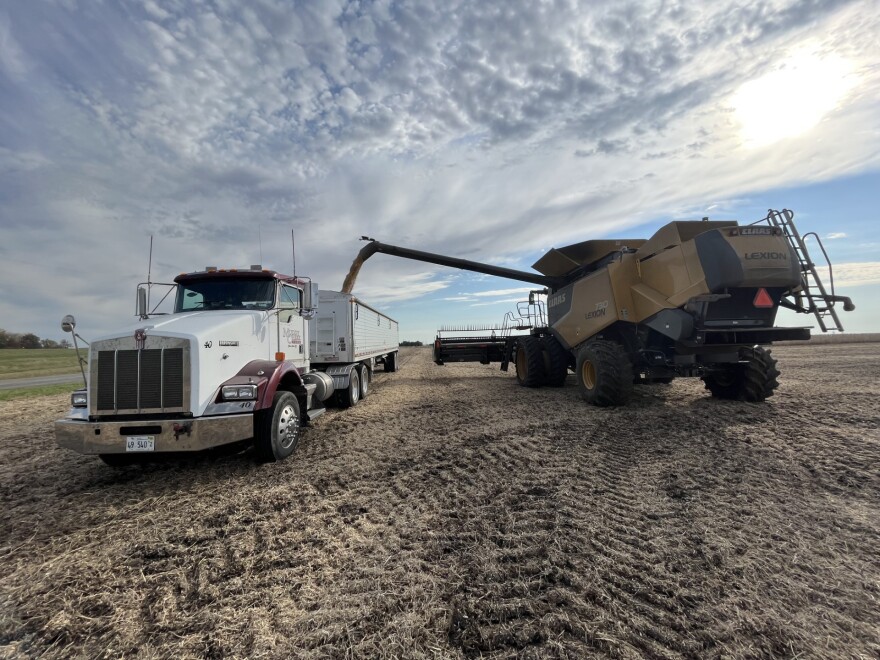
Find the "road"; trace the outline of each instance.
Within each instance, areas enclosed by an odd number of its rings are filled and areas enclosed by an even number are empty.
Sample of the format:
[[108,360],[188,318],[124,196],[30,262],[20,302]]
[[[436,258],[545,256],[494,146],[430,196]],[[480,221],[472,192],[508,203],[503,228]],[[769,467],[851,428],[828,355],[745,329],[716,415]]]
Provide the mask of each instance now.
[[81,373],[75,373],[73,374],[44,376],[38,377],[0,380],[0,390],[16,389],[28,387],[33,387],[75,382],[82,379]]

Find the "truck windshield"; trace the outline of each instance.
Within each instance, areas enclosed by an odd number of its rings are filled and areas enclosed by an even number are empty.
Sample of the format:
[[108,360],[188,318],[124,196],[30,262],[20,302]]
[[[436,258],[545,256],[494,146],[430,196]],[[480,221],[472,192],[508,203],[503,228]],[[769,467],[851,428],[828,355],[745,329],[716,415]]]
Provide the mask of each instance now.
[[199,310],[230,309],[268,309],[273,306],[274,300],[275,284],[274,280],[249,279],[223,279],[214,278],[180,283],[175,304],[175,313]]

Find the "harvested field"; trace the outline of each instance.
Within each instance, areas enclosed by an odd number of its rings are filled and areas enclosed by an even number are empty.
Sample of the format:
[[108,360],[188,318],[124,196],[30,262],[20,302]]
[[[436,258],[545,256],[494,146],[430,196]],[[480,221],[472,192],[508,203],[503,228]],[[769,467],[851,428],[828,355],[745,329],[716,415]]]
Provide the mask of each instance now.
[[600,410],[583,404],[571,376],[565,389],[526,390],[494,365],[432,365],[427,348],[404,352],[401,373],[376,375],[370,396],[352,411],[334,411],[317,420],[290,461],[256,466],[249,452],[199,457],[119,470],[54,447],[51,421],[65,413],[66,395],[0,403],[0,656],[7,657],[491,657],[878,657],[880,650],[880,344],[776,347],[782,373],[780,390],[766,405],[711,400],[695,378],[638,388],[630,407]]

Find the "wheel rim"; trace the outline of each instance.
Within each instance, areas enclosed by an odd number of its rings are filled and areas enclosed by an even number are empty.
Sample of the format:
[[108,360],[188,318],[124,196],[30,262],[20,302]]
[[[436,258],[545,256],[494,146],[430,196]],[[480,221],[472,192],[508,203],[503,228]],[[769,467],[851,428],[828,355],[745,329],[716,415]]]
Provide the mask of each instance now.
[[361,382],[361,397],[365,396],[368,392],[369,387],[370,379],[369,371],[365,368],[362,373],[360,378]]
[[595,367],[591,361],[586,360],[581,367],[581,378],[584,385],[587,389],[594,389],[596,382],[596,371]]
[[293,406],[288,404],[281,409],[278,420],[278,424],[276,431],[280,446],[284,449],[288,448],[296,441],[299,424],[299,419]]

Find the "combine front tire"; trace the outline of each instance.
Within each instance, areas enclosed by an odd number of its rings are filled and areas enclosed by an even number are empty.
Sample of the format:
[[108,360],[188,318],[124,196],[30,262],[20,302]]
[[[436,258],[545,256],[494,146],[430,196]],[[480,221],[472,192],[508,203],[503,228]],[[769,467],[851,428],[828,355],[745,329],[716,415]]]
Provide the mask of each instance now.
[[563,347],[555,337],[548,336],[543,339],[545,355],[546,379],[546,385],[553,387],[560,387],[564,385],[568,374],[569,354],[567,350]]
[[633,386],[632,365],[628,355],[622,346],[614,341],[602,340],[588,341],[581,347],[577,356],[576,375],[583,399],[596,406],[609,406],[624,405],[630,397]]
[[714,398],[738,400],[750,402],[760,402],[773,395],[778,385],[777,378],[780,372],[776,368],[777,361],[770,356],[770,351],[759,346],[740,349],[740,363],[727,365],[722,369],[713,371],[702,377],[706,388]]
[[536,388],[542,386],[546,380],[543,349],[540,339],[529,336],[517,339],[515,367],[517,380],[522,386]]
[[278,391],[274,396],[272,408],[260,411],[255,415],[255,446],[258,458],[263,462],[274,462],[285,458],[292,454],[298,445],[301,429],[300,408],[299,403],[295,395],[287,391]]

